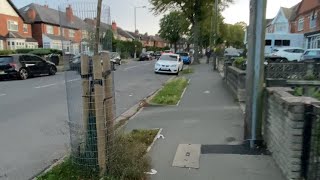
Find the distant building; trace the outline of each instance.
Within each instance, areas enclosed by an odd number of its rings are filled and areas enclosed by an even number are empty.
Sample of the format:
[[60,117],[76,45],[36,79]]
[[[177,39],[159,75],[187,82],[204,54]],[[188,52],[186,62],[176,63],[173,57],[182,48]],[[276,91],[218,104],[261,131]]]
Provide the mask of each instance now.
[[49,8],[47,5],[42,6],[37,4],[32,3],[24,7],[19,10],[22,15],[26,21],[32,26],[32,35],[34,39],[36,39],[40,47],[45,48],[50,48],[62,50],[65,52],[69,52],[75,54],[79,54],[82,38],[82,36],[86,36],[86,31],[82,31],[84,27],[86,27],[85,23],[79,18],[73,15],[73,11],[71,6],[66,7],[66,12],[62,12],[54,9]]
[[0,50],[8,49],[11,50],[19,49],[24,48],[37,48],[38,44],[36,40],[32,38],[32,31],[31,24],[26,21],[12,2],[11,0],[0,0]]
[[312,0],[302,0],[302,1],[299,5],[296,16],[293,18],[291,23],[292,27],[291,29],[292,33],[303,33],[305,36],[305,40],[306,48],[311,49],[316,48],[320,48],[320,24],[319,19],[320,13],[319,15],[320,9],[320,1]]

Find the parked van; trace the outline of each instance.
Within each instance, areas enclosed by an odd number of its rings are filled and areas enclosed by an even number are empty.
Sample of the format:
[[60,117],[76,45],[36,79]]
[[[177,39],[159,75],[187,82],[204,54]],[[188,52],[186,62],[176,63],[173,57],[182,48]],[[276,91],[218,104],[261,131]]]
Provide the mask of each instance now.
[[282,34],[270,33],[266,33],[265,42],[265,55],[268,56],[273,52],[273,49],[278,48],[295,47],[304,48],[304,35],[302,34],[290,34],[286,33]]

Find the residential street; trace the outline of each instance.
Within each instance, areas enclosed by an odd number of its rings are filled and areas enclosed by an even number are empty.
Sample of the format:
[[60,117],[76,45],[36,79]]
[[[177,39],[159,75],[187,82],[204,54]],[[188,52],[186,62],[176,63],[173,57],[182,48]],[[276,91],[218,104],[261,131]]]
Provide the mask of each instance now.
[[[69,146],[69,136],[67,100],[72,107],[81,107],[81,80],[78,74],[72,71],[64,73],[59,73],[54,76],[37,77],[23,81],[14,80],[12,81],[0,81],[0,140],[1,144],[0,149],[0,179],[12,179],[19,180],[31,178],[65,154]],[[116,115],[118,116],[129,108],[154,91],[161,87],[163,83],[172,76],[168,75],[156,75],[152,72],[155,61],[142,62],[132,61],[127,64],[120,65],[114,75],[116,95]],[[70,116],[80,116],[81,109],[76,109],[70,108]],[[73,95],[66,97],[65,77],[68,89],[66,90]]]

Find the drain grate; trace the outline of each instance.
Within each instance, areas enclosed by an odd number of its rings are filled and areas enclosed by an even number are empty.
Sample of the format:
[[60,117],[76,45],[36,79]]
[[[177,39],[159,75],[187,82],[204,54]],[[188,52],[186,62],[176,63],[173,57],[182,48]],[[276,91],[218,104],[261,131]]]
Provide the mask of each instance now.
[[242,144],[240,145],[202,145],[201,148],[201,154],[230,154],[249,155],[270,155],[270,152],[264,148],[259,148],[251,149],[248,145]]

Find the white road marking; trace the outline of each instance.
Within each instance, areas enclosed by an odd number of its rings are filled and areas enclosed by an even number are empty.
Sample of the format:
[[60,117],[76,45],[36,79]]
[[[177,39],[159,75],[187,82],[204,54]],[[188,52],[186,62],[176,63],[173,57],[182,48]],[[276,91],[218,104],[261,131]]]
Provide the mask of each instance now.
[[6,94],[0,94],[0,98],[2,96],[6,96]]
[[80,80],[80,78],[76,78],[78,79],[72,79],[67,81],[67,82],[71,82]]
[[181,95],[180,99],[176,105],[176,106],[180,106],[179,105],[183,97],[186,92],[187,88],[190,83],[191,79],[189,79],[188,82],[188,84],[185,88],[182,94]]
[[144,64],[138,65],[125,68],[124,70],[126,71],[130,69],[143,66],[151,64],[152,63],[146,63]]
[[40,86],[35,87],[33,88],[39,89],[40,88],[44,88],[56,85],[58,84],[56,83],[52,84],[51,84]]

